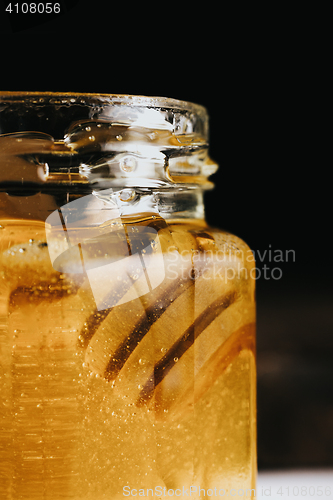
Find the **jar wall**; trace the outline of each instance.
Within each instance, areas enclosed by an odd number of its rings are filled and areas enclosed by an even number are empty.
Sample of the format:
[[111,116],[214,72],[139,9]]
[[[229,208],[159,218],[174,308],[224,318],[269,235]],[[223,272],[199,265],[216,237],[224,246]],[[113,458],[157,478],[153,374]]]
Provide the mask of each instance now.
[[[252,251],[239,238],[206,225],[202,207],[201,187],[192,185],[167,173],[168,187],[149,186],[149,182],[160,182],[159,178],[133,178],[117,179],[117,185],[80,183],[73,173],[61,170],[56,181],[48,182],[39,172],[20,189],[17,182],[3,181],[0,196],[0,328],[2,425],[0,432],[0,499],[65,498],[86,500],[130,496],[131,489],[155,491],[192,489],[192,497],[199,498],[199,487],[206,490],[251,489],[255,487],[256,459],[255,403],[255,306]],[[40,153],[37,163],[25,151],[24,158],[34,170],[45,163]],[[185,145],[187,154],[199,151]]]

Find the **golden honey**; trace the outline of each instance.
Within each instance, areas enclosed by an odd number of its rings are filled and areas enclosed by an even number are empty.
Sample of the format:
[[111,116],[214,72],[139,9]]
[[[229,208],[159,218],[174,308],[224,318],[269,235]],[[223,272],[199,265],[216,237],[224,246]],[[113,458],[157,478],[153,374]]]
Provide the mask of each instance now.
[[237,237],[206,224],[201,193],[212,185],[206,180],[216,167],[208,157],[207,116],[203,107],[168,99],[121,96],[18,94],[0,94],[5,111],[0,112],[0,375],[0,499],[62,499],[85,500],[118,499],[130,496],[227,496],[232,489],[254,499],[256,467],[255,334],[254,262],[249,247]]

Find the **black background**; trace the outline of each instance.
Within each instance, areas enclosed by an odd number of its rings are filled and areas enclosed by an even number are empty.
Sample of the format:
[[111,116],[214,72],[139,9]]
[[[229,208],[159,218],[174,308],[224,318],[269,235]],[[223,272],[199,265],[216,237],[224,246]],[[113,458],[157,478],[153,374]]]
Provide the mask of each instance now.
[[[202,104],[207,107],[210,117],[210,156],[220,164],[219,171],[212,178],[216,187],[206,194],[207,221],[243,238],[256,253],[294,250],[295,259],[277,263],[266,258],[256,264],[262,276],[257,279],[258,321],[258,469],[333,466],[333,372],[332,265],[330,235],[332,224],[324,219],[331,214],[330,197],[324,189],[329,183],[328,162],[323,153],[328,136],[322,112],[326,104],[324,87],[327,65],[319,49],[325,42],[325,30],[314,32],[315,20],[311,20],[311,13],[258,9],[235,6],[233,10],[228,6],[216,11],[195,7],[181,8],[173,4],[151,8],[147,5],[131,7],[124,4],[98,5],[82,1],[64,6],[63,15],[34,27],[23,18],[15,22],[2,16],[2,33],[1,90],[71,91],[75,92],[122,93],[172,97]],[[282,268],[282,279],[263,278],[263,265]]]

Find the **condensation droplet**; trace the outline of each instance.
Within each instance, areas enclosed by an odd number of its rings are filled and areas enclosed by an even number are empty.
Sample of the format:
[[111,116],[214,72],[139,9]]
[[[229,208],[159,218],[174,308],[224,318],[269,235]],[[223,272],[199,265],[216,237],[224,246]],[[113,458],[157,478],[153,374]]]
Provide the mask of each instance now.
[[137,163],[136,159],[130,156],[124,156],[120,161],[120,168],[125,172],[131,172],[135,170]]
[[124,189],[119,193],[119,197],[121,201],[126,202],[128,202],[134,199],[136,194],[134,190],[132,189]]
[[156,132],[152,132],[152,133],[147,134],[148,138],[152,141],[156,139],[157,137],[157,136]]

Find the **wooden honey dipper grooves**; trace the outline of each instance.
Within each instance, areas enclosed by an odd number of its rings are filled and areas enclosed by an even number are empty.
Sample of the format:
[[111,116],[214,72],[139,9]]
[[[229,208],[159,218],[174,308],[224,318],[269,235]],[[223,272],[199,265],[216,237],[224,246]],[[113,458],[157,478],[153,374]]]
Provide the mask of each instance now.
[[[153,396],[161,387],[169,395],[160,405],[167,409],[173,407],[178,399],[177,394],[189,391],[186,375],[192,354],[187,356],[194,344],[201,348],[203,361],[196,377],[201,377],[207,368],[207,361],[216,352],[222,349],[221,356],[225,359],[231,359],[220,346],[231,337],[238,347],[231,347],[230,342],[226,344],[236,356],[243,344],[243,332],[234,322],[236,333],[229,331],[223,336],[220,323],[226,311],[233,308],[232,314],[236,314],[243,305],[234,287],[222,280],[212,288],[209,278],[213,273],[213,269],[207,267],[201,271],[197,268],[185,278],[165,282],[152,292],[131,302],[114,307],[100,323],[89,343],[85,359],[89,369],[112,383],[113,390],[119,395],[128,398],[128,402],[140,406],[155,404]],[[181,374],[175,396],[171,395],[174,390],[168,382],[172,373],[182,371],[183,364],[185,373]],[[214,324],[211,347],[205,347],[207,340],[203,334]],[[202,386],[198,393],[203,393],[209,386],[198,381],[197,387]]]

